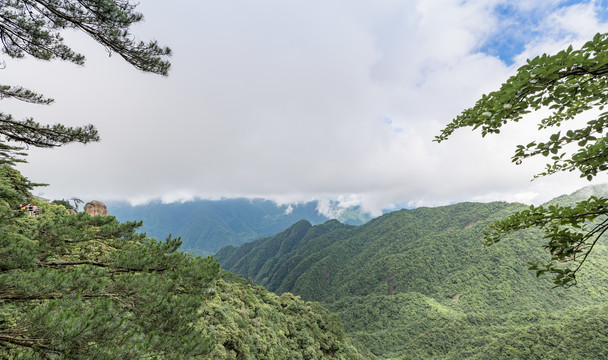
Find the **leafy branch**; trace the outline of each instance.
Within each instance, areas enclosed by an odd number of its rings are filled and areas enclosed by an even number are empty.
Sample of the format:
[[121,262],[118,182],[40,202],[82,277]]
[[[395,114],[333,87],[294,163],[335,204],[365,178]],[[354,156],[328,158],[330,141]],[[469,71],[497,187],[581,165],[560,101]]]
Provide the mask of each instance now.
[[[552,56],[544,54],[528,61],[496,91],[482,96],[473,107],[465,110],[441,131],[434,141],[439,142],[445,141],[457,129],[467,127],[480,130],[483,138],[488,134],[499,134],[501,127],[509,122],[519,122],[527,114],[545,107],[551,111],[550,115],[540,120],[538,124],[538,130],[561,126],[566,122],[587,114],[594,109],[602,111],[608,102],[608,34],[596,34],[592,40],[587,42],[578,50],[573,50],[572,45]],[[576,275],[596,244],[606,232],[608,227],[608,212],[607,199],[592,196],[588,200],[579,202],[572,206],[531,206],[529,210],[519,212],[489,226],[484,233],[486,244],[490,245],[499,241],[506,235],[512,232],[533,227],[544,229],[546,242],[543,246],[552,254],[551,260],[542,265],[538,263],[530,263],[530,269],[536,271],[537,276],[548,272],[553,274],[556,286],[570,286],[576,284]],[[565,171],[570,172],[577,171],[581,177],[591,181],[599,174],[608,170],[608,135],[603,134],[608,125],[608,112],[602,112],[597,118],[589,120],[583,127],[566,131],[557,131],[544,141],[533,141],[525,145],[518,145],[512,158],[512,163],[519,164],[529,157],[540,156],[551,159],[544,171],[537,174],[535,178]],[[584,225],[590,225],[592,229],[586,229]]]

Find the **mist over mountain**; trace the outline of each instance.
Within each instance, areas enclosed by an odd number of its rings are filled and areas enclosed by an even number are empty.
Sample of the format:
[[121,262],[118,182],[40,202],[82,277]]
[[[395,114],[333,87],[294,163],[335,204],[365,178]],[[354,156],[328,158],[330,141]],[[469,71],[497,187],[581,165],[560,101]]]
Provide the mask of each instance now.
[[[360,226],[350,226],[331,221],[318,225],[303,221],[274,236],[235,247],[230,245],[217,252],[216,257],[223,267],[244,276],[276,293],[291,292],[307,300],[315,300],[339,314],[350,337],[377,358],[414,359],[456,359],[541,358],[546,359],[577,358],[606,358],[608,353],[608,247],[602,241],[597,245],[579,277],[579,285],[568,289],[555,288],[549,277],[537,278],[527,263],[549,258],[550,254],[542,249],[542,233],[537,230],[521,231],[490,247],[483,245],[482,229],[494,221],[527,207],[522,204],[495,202],[491,203],[462,203],[443,207],[402,210],[383,215]],[[598,187],[583,189],[569,196],[562,196],[550,202],[564,204],[606,189]]]
[[237,198],[239,199],[205,200],[196,200],[187,202],[163,204],[159,201],[141,205],[133,206],[126,202],[106,202],[110,214],[122,221],[143,221],[142,231],[153,237],[162,240],[170,234],[181,237],[183,244],[180,249],[198,254],[210,254],[227,245],[238,245],[260,238],[273,235],[304,219],[313,224],[319,224],[332,219],[337,219],[341,222],[358,226],[370,220],[372,215],[365,213],[358,207],[341,207],[338,202],[320,203],[316,201],[304,203],[279,205],[270,200]]

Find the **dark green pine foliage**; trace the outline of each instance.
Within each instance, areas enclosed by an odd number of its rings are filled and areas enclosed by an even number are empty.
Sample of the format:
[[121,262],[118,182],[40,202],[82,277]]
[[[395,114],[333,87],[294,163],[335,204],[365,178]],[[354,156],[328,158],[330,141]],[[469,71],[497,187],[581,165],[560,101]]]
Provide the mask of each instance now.
[[[403,210],[384,215],[358,227],[340,225],[332,222],[317,226],[301,223],[276,236],[238,247],[226,247],[215,255],[220,264],[278,293],[291,292],[305,299],[318,301],[341,317],[347,333],[359,347],[373,352],[370,357],[404,359],[521,358],[564,359],[606,358],[608,346],[608,302],[608,250],[604,244],[598,244],[588,266],[581,272],[579,286],[554,289],[552,281],[528,272],[529,262],[544,261],[552,255],[542,249],[543,235],[541,231],[529,229],[510,235],[509,241],[490,247],[484,246],[482,231],[488,224],[528,207],[521,204],[495,203],[482,204],[463,203],[444,207]],[[571,198],[561,197],[558,202],[565,204],[589,193],[584,192]]]
[[0,352],[3,358],[28,359],[95,359],[188,358],[205,355],[212,349],[213,341],[194,327],[207,291],[217,276],[219,267],[213,259],[194,258],[189,255],[176,251],[180,244],[179,239],[168,238],[165,242],[159,242],[136,233],[137,223],[118,223],[114,217],[92,217],[85,213],[70,216],[64,207],[50,204],[39,204],[43,213],[38,217],[19,211],[19,205],[29,202],[31,197],[27,191],[31,184],[16,171],[4,165],[0,170],[0,225]]

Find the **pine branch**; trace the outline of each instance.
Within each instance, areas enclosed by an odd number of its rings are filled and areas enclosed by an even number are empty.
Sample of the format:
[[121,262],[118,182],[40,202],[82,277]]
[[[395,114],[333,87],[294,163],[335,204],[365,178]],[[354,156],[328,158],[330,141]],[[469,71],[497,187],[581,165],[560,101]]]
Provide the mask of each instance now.
[[47,345],[41,343],[39,339],[21,338],[14,337],[6,335],[0,334],[0,340],[14,345],[17,345],[34,349],[43,349],[55,353],[59,354],[63,354],[64,352],[60,350]]
[[[30,301],[49,300],[60,299],[64,298],[68,296],[67,294],[59,294],[37,295],[32,295],[10,294],[0,294],[0,301],[4,300],[19,301]],[[115,300],[120,301],[120,294],[106,293],[100,294],[83,294],[81,295],[83,299],[106,298],[110,298]]]
[[43,267],[60,267],[65,266],[88,265],[108,268],[112,268],[108,271],[116,273],[122,272],[163,272],[169,269],[169,267],[153,267],[145,269],[143,268],[116,267],[111,264],[106,263],[87,260],[78,260],[74,261],[58,261],[42,262],[38,261],[37,264]]
[[77,261],[58,261],[42,262],[38,262],[39,267],[40,266],[47,267],[66,266],[85,265],[89,265],[101,267],[110,267],[110,264],[105,263],[86,260],[79,260]]

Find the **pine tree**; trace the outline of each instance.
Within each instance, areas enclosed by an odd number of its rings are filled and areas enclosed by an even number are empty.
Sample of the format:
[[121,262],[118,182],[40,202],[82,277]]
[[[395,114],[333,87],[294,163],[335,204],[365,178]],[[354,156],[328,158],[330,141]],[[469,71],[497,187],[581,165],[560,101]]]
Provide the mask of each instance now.
[[[84,32],[104,47],[111,54],[115,53],[139,70],[167,76],[170,65],[166,58],[172,53],[169,48],[159,46],[156,41],[144,42],[134,40],[130,32],[130,26],[143,20],[143,15],[135,11],[137,3],[126,0],[6,0],[0,7],[0,38],[4,54],[11,58],[21,58],[28,56],[43,60],[64,60],[80,65],[84,64],[85,56],[74,51],[64,43],[61,32],[67,29],[74,29]],[[74,142],[87,143],[99,140],[99,135],[93,124],[80,127],[70,127],[60,124],[44,125],[30,118],[16,119],[10,114],[0,113],[0,164],[13,164],[24,161],[24,146],[45,147],[55,147]],[[0,84],[0,98],[18,100],[35,104],[50,104],[54,100],[19,86]],[[18,142],[18,146],[8,142]]]
[[[196,258],[176,251],[182,241],[170,237],[162,243],[135,232],[140,223],[132,222],[121,224],[113,217],[91,217],[85,213],[70,215],[62,205],[41,204],[42,214],[35,217],[20,211],[20,206],[33,200],[30,191],[35,185],[10,166],[24,161],[24,147],[55,147],[74,142],[86,143],[100,140],[95,126],[68,127],[61,124],[45,125],[28,118],[17,120],[10,114],[0,114],[0,357],[19,359],[72,359],[187,358],[208,353],[212,344],[194,325],[208,286],[217,275],[220,266],[211,258]],[[65,44],[61,33],[67,29],[76,29],[90,36],[110,53],[118,55],[139,70],[164,75],[168,74],[170,50],[154,42],[138,42],[131,37],[130,26],[143,20],[143,15],[135,11],[136,3],[126,0],[6,0],[0,7],[0,38],[4,55],[14,59],[30,56],[42,60],[64,60],[81,66],[86,59]],[[17,100],[37,104],[51,104],[53,100],[19,86],[0,84],[0,98]]]
[[119,223],[114,217],[90,216],[85,213],[70,215],[63,206],[52,204],[41,204],[42,214],[38,217],[30,216],[18,210],[18,204],[31,198],[27,189],[32,185],[15,170],[4,164],[0,169],[0,279],[0,358],[31,359],[94,359],[187,358],[204,355],[212,349],[213,342],[194,326],[208,290],[218,273],[219,265],[211,258],[194,258],[190,255],[176,251],[181,243],[179,238],[168,238],[162,243],[135,232],[140,223],[135,222]]

